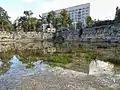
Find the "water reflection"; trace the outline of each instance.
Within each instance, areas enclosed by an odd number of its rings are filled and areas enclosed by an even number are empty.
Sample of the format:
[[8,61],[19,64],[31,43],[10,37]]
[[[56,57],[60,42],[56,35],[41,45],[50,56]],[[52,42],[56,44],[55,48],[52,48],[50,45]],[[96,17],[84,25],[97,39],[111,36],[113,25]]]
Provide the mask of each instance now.
[[4,73],[1,74],[0,77],[0,90],[13,90],[10,88],[12,88],[20,84],[21,82],[22,77],[34,75],[42,75],[47,74],[51,75],[47,72],[48,67],[49,69],[48,65],[44,64],[40,61],[38,61],[32,64],[34,64],[34,67],[30,68],[26,68],[27,64],[25,64],[21,61],[19,60],[17,56],[13,56],[8,63],[10,64],[6,66],[8,67],[6,69],[5,66],[1,66],[0,68]]
[[[119,66],[118,66],[120,63],[120,45],[114,44],[96,44],[84,43],[70,42],[66,42],[62,44],[55,44],[51,42],[42,42],[20,43],[16,43],[8,42],[10,43],[5,42],[1,42],[0,45],[0,59],[1,57],[0,64],[0,73],[4,73],[8,71],[10,68],[14,68],[23,67],[19,70],[23,70],[26,68],[32,68],[32,69],[36,67],[35,63],[38,61],[44,60],[42,61],[45,62],[45,61],[49,63],[49,65],[56,66],[58,66],[83,72],[93,74],[91,73],[98,73],[99,69],[98,69],[94,72],[94,70],[91,70],[95,67],[96,68],[100,67],[100,68],[102,67],[98,65],[105,64],[99,61],[94,62],[94,61],[91,60],[97,59],[105,61],[109,61],[114,64],[114,68],[115,73],[120,73],[120,69]],[[110,71],[112,68],[108,66],[110,70],[104,71],[105,72],[112,72]],[[91,65],[89,71],[89,64]],[[39,64],[42,65],[42,64],[43,63]],[[105,65],[107,66],[106,63]],[[117,63],[118,65],[116,65]],[[16,56],[13,56],[14,55]],[[39,65],[38,66],[39,68]],[[102,73],[102,70],[101,71]]]
[[23,65],[24,64],[20,61],[19,60],[16,56],[13,56],[10,61],[11,65],[10,67],[12,68],[16,68]]
[[[60,73],[66,73],[66,70],[62,69],[64,68],[71,69],[73,70],[67,70],[70,71],[75,70],[74,73],[75,74],[76,73],[75,71],[84,72],[82,73],[93,75],[109,74],[120,74],[120,49],[120,45],[114,44],[101,44],[93,43],[95,44],[87,43],[67,42],[66,42],[62,44],[55,44],[51,42],[37,42],[25,43],[0,42],[0,90],[7,90],[12,87],[20,84],[20,81],[22,77],[34,76],[39,75],[43,77],[43,79],[45,75],[47,76],[47,80],[50,79],[53,73],[48,71],[54,66],[61,67],[63,72]],[[104,60],[102,61],[97,61],[99,60]],[[107,63],[108,61],[112,63]],[[103,84],[104,80],[104,78],[102,82]],[[70,74],[68,71],[68,75]],[[72,76],[73,76],[72,72],[71,75]],[[98,79],[101,80],[101,79],[102,78]],[[88,76],[89,79],[89,75]]]
[[48,65],[43,63],[40,59],[40,62],[39,60],[33,63],[34,66],[30,68],[27,68],[27,64],[25,64],[21,61],[19,60],[17,56],[13,56],[10,61],[10,66],[8,70],[4,75],[8,75],[13,76],[15,77],[16,75],[16,77],[21,76],[33,75],[38,72],[42,72],[41,73],[46,70],[47,70],[48,66]]
[[[1,75],[3,73],[4,76],[9,76],[19,78],[23,76],[33,75],[37,73],[38,74],[42,74],[40,73],[45,74],[45,73],[49,74],[47,73],[51,74],[47,71],[50,69],[49,63],[45,63],[44,60],[38,60],[34,62],[31,62],[32,66],[32,67],[29,66],[29,69],[28,66],[29,65],[31,64],[28,64],[21,61],[20,60],[17,56],[14,55],[7,64],[6,66],[3,62],[2,65],[0,68],[2,72],[1,71]],[[90,68],[85,68],[89,70],[88,74],[91,75],[97,75],[108,74],[112,75],[115,74],[114,68],[115,69],[114,65],[108,62],[104,62],[99,60],[95,60],[94,62],[94,60],[89,63],[91,64],[88,64],[88,67]],[[81,68],[82,70],[82,67]]]

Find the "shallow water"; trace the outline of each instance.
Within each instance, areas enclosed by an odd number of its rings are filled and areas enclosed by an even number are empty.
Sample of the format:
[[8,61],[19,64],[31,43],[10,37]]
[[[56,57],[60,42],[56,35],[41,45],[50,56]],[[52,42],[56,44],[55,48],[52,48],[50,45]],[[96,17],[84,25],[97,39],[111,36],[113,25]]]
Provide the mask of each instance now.
[[[114,63],[106,61],[106,62],[100,60],[105,56],[114,59],[113,57],[118,55],[120,53],[119,49],[120,45],[118,44],[96,44],[87,44],[83,43],[69,42],[61,44],[54,44],[50,42],[43,42],[21,43],[11,43],[1,42],[0,47],[0,59],[1,57],[0,64],[0,90],[62,90],[97,90],[95,89],[102,90],[109,90],[110,88],[115,89],[115,88],[119,88],[120,84],[120,79],[119,75],[120,71],[119,65],[117,65]],[[98,55],[94,56],[95,55],[90,53],[96,53],[97,50]],[[36,86],[31,86],[34,82]],[[103,55],[100,58],[99,55]],[[118,56],[117,59],[119,59],[120,57]],[[31,84],[28,83],[31,82]],[[29,86],[29,88],[26,87]]]

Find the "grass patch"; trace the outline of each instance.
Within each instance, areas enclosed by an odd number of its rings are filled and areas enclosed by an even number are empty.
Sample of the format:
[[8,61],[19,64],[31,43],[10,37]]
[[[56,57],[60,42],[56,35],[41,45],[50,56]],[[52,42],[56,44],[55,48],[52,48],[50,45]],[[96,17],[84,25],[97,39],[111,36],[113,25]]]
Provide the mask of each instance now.
[[109,62],[116,65],[120,65],[120,58],[116,57],[110,57],[108,58],[104,58],[103,61],[108,62]]
[[72,57],[72,55],[68,54],[59,54],[51,56],[48,58],[49,65],[50,64],[51,64],[55,66],[55,65],[58,66],[64,66],[66,64],[71,63],[71,60],[70,60]]

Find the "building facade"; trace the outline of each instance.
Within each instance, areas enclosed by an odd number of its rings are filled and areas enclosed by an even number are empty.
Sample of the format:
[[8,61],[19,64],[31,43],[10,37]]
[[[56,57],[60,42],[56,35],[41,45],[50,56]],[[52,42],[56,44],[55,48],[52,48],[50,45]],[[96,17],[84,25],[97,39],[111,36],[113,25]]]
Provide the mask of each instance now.
[[[65,8],[70,16],[74,24],[74,22],[80,22],[78,21],[82,22],[83,25],[86,26],[86,20],[87,16],[90,16],[90,3],[86,3],[86,4],[79,5],[71,7]],[[60,15],[58,14],[60,13],[62,9],[54,11],[56,12],[56,15]],[[43,13],[42,16],[47,16],[48,13]]]

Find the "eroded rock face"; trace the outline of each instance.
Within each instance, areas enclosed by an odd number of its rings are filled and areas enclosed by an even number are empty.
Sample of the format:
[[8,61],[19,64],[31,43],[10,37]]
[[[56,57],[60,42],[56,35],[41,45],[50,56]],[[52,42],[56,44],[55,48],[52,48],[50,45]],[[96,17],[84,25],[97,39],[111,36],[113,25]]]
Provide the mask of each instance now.
[[114,74],[113,70],[114,66],[114,65],[107,62],[105,62],[98,60],[94,60],[96,61],[92,61],[89,66],[89,74],[91,75],[95,75],[108,74]]
[[87,28],[84,29],[80,39],[82,40],[80,41],[86,41],[101,42],[119,42],[120,44],[120,24],[115,24],[117,25],[106,25],[93,27]]

